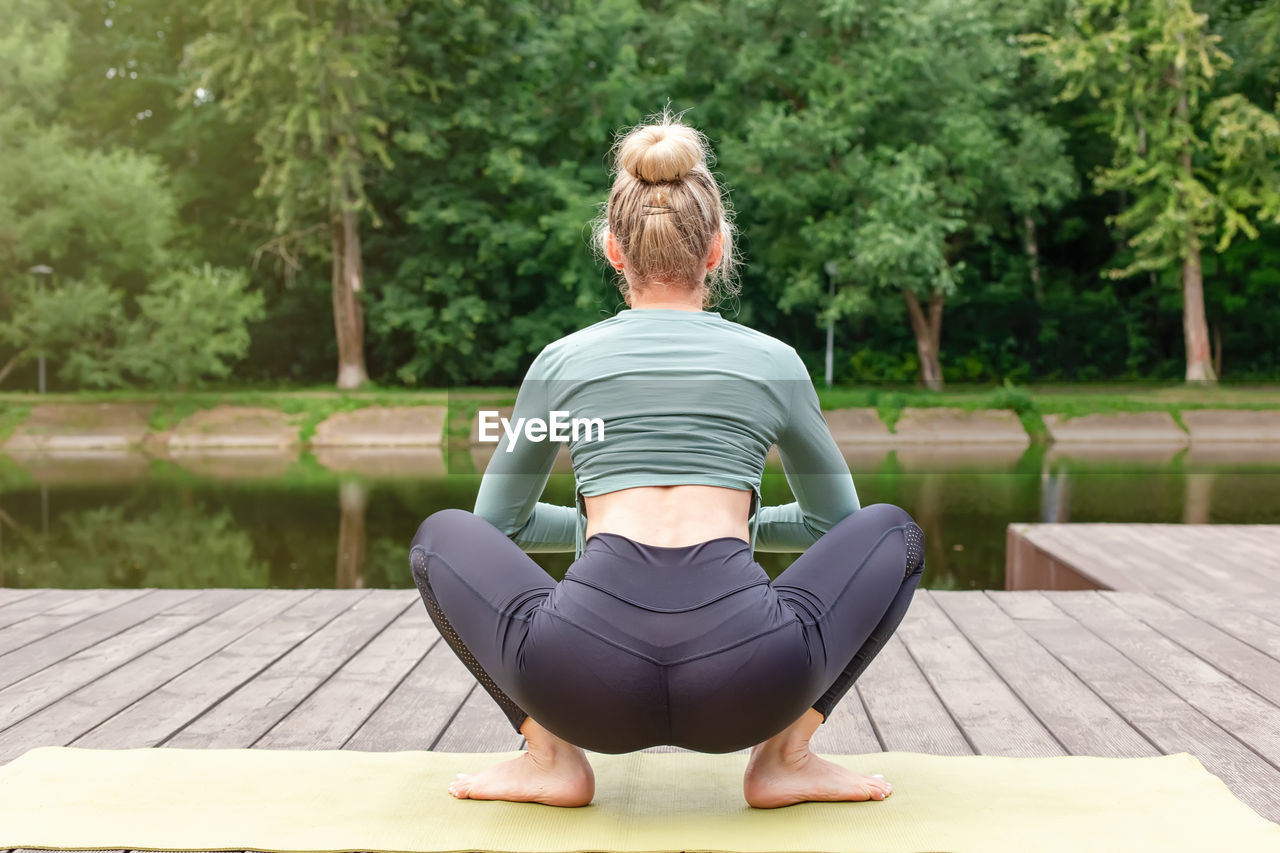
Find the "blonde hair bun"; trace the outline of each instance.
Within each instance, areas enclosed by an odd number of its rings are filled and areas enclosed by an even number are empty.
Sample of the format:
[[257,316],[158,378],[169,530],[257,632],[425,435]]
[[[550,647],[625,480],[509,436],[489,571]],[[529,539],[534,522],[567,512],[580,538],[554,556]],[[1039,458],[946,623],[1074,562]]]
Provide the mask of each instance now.
[[[629,301],[632,286],[643,288],[655,283],[676,284],[702,290],[704,306],[716,303],[721,297],[737,295],[738,285],[733,273],[738,265],[731,208],[717,179],[709,169],[715,158],[707,137],[700,131],[684,123],[668,108],[615,137],[613,145],[612,187],[600,215],[592,221],[593,245],[601,257],[614,261],[609,246],[612,237],[625,262],[625,271],[618,276],[618,287]],[[719,257],[711,267],[713,244],[719,239]]]
[[703,138],[698,131],[686,125],[672,121],[668,118],[666,122],[639,127],[622,139],[617,156],[617,166],[638,180],[650,183],[669,182],[681,180],[706,160]]

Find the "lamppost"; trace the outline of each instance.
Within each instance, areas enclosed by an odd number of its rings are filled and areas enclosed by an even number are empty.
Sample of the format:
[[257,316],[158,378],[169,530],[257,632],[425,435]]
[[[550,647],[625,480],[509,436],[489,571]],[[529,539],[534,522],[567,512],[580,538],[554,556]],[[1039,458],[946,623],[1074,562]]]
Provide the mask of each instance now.
[[[44,280],[54,272],[52,268],[42,263],[31,267],[28,272],[37,278],[39,293],[42,298],[44,291]],[[45,355],[42,350],[38,357],[38,392],[42,394],[46,393],[46,366]]]

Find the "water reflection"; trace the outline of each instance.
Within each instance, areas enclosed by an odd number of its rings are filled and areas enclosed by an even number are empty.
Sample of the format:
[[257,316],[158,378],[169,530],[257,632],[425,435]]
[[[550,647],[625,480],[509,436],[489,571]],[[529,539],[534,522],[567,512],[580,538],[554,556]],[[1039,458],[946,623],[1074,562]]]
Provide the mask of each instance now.
[[[161,459],[127,454],[0,456],[0,585],[32,587],[410,587],[406,547],[420,519],[443,507],[471,507],[487,456],[465,447],[446,450],[336,451],[300,457],[219,453]],[[1004,588],[1005,527],[1019,521],[1083,521],[1280,523],[1280,455],[1234,447],[1228,452],[1133,458],[1045,452],[1039,448],[922,447],[905,450],[859,446],[846,451],[863,504],[890,502],[904,506],[918,519],[929,538],[924,586],[935,588]],[[767,504],[790,500],[790,493],[776,458],[770,462],[762,489]],[[575,489],[571,470],[559,465],[542,499],[570,504]],[[572,555],[549,554],[536,557],[556,578],[563,575]],[[775,577],[795,555],[759,554],[760,563]]]
[[366,556],[366,513],[368,506],[368,492],[366,486],[357,479],[343,479],[339,486],[339,518],[335,588],[360,588],[364,586],[364,568]]

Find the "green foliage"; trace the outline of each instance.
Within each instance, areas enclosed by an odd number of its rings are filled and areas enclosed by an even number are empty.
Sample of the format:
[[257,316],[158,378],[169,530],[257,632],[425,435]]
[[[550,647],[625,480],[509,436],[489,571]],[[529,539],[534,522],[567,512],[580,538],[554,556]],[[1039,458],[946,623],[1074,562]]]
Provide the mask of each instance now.
[[13,302],[10,316],[0,320],[0,341],[17,350],[19,359],[32,360],[42,354],[52,359],[55,374],[68,384],[77,387],[97,388],[116,387],[124,381],[115,357],[119,333],[126,323],[121,292],[99,281],[72,281],[39,290],[33,282],[11,297]]
[[[1024,214],[1061,204],[1074,194],[1076,179],[1063,151],[1064,136],[1037,108],[1043,99],[1021,80],[1018,56],[989,7],[975,2],[933,2],[909,7],[891,3],[831,4],[805,12],[789,9],[803,21],[787,23],[801,36],[751,68],[769,94],[743,118],[743,136],[725,141],[725,158],[738,163],[736,174],[755,204],[748,227],[761,245],[760,261],[785,284],[779,302],[785,311],[809,304],[820,307],[819,322],[857,314],[902,323],[902,291],[947,298],[955,294],[971,248],[1015,232]],[[752,33],[768,32],[763,9]],[[939,73],[939,52],[946,53],[946,73]]]
[[242,271],[217,270],[206,264],[199,268],[175,271],[158,279],[138,298],[139,314],[130,324],[121,353],[117,357],[127,373],[152,386],[184,388],[229,376],[232,364],[246,354],[250,342],[246,324],[263,317],[263,298],[261,293],[247,291],[247,275]]
[[264,164],[255,194],[275,201],[275,233],[298,237],[308,230],[303,246],[320,247],[328,241],[327,223],[331,209],[366,209],[365,179],[372,160],[391,167],[385,146],[386,124],[379,109],[396,87],[413,85],[415,75],[411,65],[393,65],[401,3],[375,0],[320,4],[271,0],[206,0],[203,11],[211,27],[189,45],[187,64],[196,77],[182,99],[187,103],[212,99],[233,119],[251,119]]
[[6,31],[0,35],[0,171],[0,305],[23,285],[27,269],[36,263],[52,266],[58,275],[78,279],[95,279],[114,285],[136,283],[139,276],[166,263],[166,246],[175,229],[176,211],[163,168],[157,159],[124,149],[100,150],[80,144],[70,123],[54,109],[68,74],[69,31],[65,23],[50,23],[51,4],[42,0],[19,0],[6,13]]
[[1035,410],[1035,401],[1033,395],[1024,388],[1015,385],[1006,379],[1001,388],[996,391],[989,397],[988,408],[1009,409],[1020,415]]
[[1132,4],[1118,0],[1071,0],[1065,21],[1046,34],[1032,34],[1025,37],[1030,55],[1044,57],[1064,83],[1060,98],[1073,99],[1088,94],[1108,114],[1114,150],[1110,163],[1098,169],[1093,179],[1097,191],[1122,191],[1133,195],[1130,205],[1112,220],[1128,234],[1133,253],[1106,274],[1120,279],[1144,270],[1163,270],[1176,266],[1207,239],[1217,236],[1216,251],[1224,251],[1239,231],[1254,239],[1259,234],[1249,215],[1280,223],[1280,121],[1240,93],[1221,93],[1216,84],[1232,63],[1207,15],[1194,9],[1192,0]]
[[[827,319],[834,319],[836,382],[910,383],[921,367],[901,290],[946,294],[940,366],[947,382],[1014,383],[1177,377],[1182,359],[1179,283],[1164,271],[1179,236],[1203,230],[1207,321],[1229,379],[1275,380],[1280,371],[1273,331],[1280,325],[1276,99],[1280,73],[1280,4],[1169,0],[1147,5],[1095,0],[1010,5],[978,0],[678,3],[565,0],[317,3],[209,0],[198,7],[147,0],[112,7],[93,0],[11,0],[0,46],[0,373],[16,358],[4,388],[34,386],[34,343],[54,349],[53,379],[64,388],[211,382],[276,386],[325,382],[334,365],[329,216],[336,204],[360,215],[369,370],[380,383],[406,386],[515,383],[542,345],[620,308],[609,269],[592,258],[585,226],[608,194],[606,155],[615,134],[668,104],[710,135],[741,231],[743,295],[718,307],[726,316],[788,340],[817,368]],[[157,318],[183,314],[176,296],[146,296],[158,280],[204,265],[248,274],[243,290],[263,295],[243,358],[237,335],[222,336],[220,366],[195,374],[202,355],[182,352],[180,322],[170,325],[151,368],[118,360],[148,299]],[[33,309],[29,266],[52,265],[47,304]],[[1192,184],[1165,164],[1182,137],[1193,145]],[[1160,64],[1178,60],[1178,34],[1186,49],[1181,90],[1161,77]],[[1029,32],[1046,62],[1027,61],[1015,37]],[[1052,100],[1070,80],[1080,97]],[[198,319],[185,340],[209,337]],[[1179,117],[1177,92],[1188,93],[1188,113]],[[1104,268],[1141,273],[1103,280]],[[1077,193],[1091,178],[1102,193]]]
[[136,382],[155,387],[185,387],[228,376],[235,360],[243,356],[248,346],[247,323],[262,316],[262,294],[247,291],[245,273],[205,267],[176,271],[155,279],[137,299],[138,309],[133,316],[126,315],[123,293],[100,282],[69,282],[45,288],[43,292],[32,285],[16,295],[12,316],[0,322],[0,340],[19,351],[20,356],[30,361],[42,353],[50,358],[58,378],[71,386],[108,389]]

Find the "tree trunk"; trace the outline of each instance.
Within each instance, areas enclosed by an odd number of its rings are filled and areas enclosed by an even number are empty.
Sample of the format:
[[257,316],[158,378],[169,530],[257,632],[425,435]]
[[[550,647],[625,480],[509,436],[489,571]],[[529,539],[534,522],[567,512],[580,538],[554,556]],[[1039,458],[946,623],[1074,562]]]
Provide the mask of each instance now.
[[1212,363],[1203,296],[1203,282],[1201,266],[1199,240],[1193,236],[1183,263],[1183,293],[1184,335],[1186,351],[1186,381],[1215,383],[1217,378]]
[[1213,329],[1213,369],[1216,377],[1221,378],[1222,374],[1222,334],[1220,324],[1215,322]]
[[1024,215],[1024,249],[1028,258],[1029,272],[1033,288],[1033,295],[1037,303],[1043,302],[1043,287],[1039,256],[1038,239],[1035,221],[1029,213]]
[[941,294],[936,292],[930,295],[928,316],[926,316],[917,296],[911,289],[903,289],[903,295],[907,306],[912,329],[916,339],[921,368],[921,378],[926,387],[932,390],[941,390],[943,386],[939,357],[943,299]]
[[[1217,378],[1212,365],[1208,332],[1204,304],[1200,244],[1193,220],[1187,238],[1186,252],[1182,267],[1183,289],[1183,319],[1186,356],[1186,382],[1215,383]],[[1192,178],[1192,155],[1189,147],[1184,147],[1180,153],[1181,167],[1188,179]],[[1185,122],[1188,112],[1187,96],[1184,91],[1177,104],[1177,116]]]
[[1044,295],[1037,231],[1035,221],[1029,212],[1023,215],[1024,233],[1024,250],[1027,256],[1034,301],[1032,317],[1030,361],[1033,375],[1038,372],[1040,359],[1040,350],[1041,330]]
[[358,388],[368,382],[363,350],[363,313],[358,293],[362,284],[362,268],[356,211],[339,209],[333,213],[331,219],[332,248],[333,252],[332,289],[335,330],[338,353],[337,387],[344,389]]

